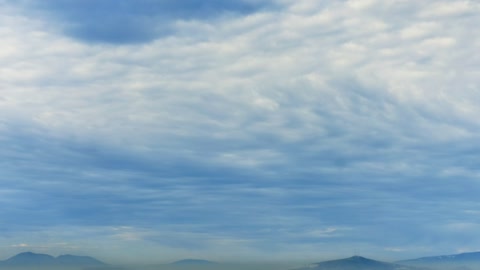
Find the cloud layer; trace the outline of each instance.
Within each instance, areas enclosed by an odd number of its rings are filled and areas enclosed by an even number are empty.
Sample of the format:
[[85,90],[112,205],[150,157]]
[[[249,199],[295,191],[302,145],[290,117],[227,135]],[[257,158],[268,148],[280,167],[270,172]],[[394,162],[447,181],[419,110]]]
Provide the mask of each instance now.
[[[480,188],[477,167],[479,65],[477,28],[480,5],[474,1],[331,1],[322,4],[317,1],[183,1],[181,6],[169,1],[128,1],[45,1],[41,3],[1,1],[0,32],[3,38],[0,47],[0,155],[2,207],[3,255],[26,249],[46,250],[60,253],[73,249],[82,253],[96,252],[111,260],[131,254],[154,261],[152,254],[165,253],[163,260],[192,256],[221,260],[247,258],[316,260],[355,253],[399,259],[413,255],[442,254],[475,248],[479,223],[477,194]],[[144,246],[143,255],[130,252]]]

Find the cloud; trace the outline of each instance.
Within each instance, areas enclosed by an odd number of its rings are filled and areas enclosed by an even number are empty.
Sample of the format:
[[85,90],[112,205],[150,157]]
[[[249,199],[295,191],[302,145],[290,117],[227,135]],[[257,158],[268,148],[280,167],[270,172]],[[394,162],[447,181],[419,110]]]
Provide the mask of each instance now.
[[23,243],[19,244],[15,244],[10,246],[15,248],[16,247],[23,247],[21,248],[26,247],[30,247],[30,245]]
[[[205,9],[194,8],[201,2],[188,1],[182,6],[165,2],[127,2],[62,2],[54,7],[51,1],[20,6],[3,0],[1,10],[2,33],[0,79],[0,157],[2,173],[1,200],[5,210],[0,216],[2,229],[11,239],[10,244],[28,243],[34,246],[59,231],[64,232],[51,241],[67,242],[85,252],[109,246],[115,247],[106,257],[148,247],[145,257],[163,250],[171,257],[230,250],[247,257],[278,256],[312,258],[321,251],[328,256],[349,253],[355,248],[389,256],[394,251],[404,256],[434,248],[442,253],[476,244],[451,228],[456,224],[478,224],[477,216],[471,212],[478,193],[477,157],[478,111],[476,42],[470,33],[478,22],[460,7],[479,8],[474,2],[454,1],[455,14],[444,14],[436,2],[330,1],[275,1],[275,9],[265,2],[205,2]],[[423,249],[385,250],[385,247],[412,247],[416,244]],[[126,25],[126,31],[117,37],[119,28]],[[25,240],[41,231],[33,242]]]

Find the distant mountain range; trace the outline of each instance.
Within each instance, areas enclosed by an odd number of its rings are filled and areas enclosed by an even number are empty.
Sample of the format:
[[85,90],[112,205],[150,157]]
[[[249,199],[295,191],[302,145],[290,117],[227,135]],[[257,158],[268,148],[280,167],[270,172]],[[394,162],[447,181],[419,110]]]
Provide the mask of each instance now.
[[438,269],[463,270],[480,269],[480,252],[470,252],[450,255],[434,256],[398,261],[393,263],[378,261],[359,256],[354,256],[349,258],[325,261],[311,264],[305,267],[299,268],[293,270],[421,270]]
[[54,266],[63,267],[99,267],[106,266],[106,264],[92,257],[86,256],[67,255],[63,255],[56,257],[50,256],[52,255],[34,253],[32,252],[25,252],[16,255],[10,258],[0,262],[0,267],[33,267],[31,266],[40,267],[56,267]]
[[355,256],[343,259],[326,261],[312,264],[302,268],[296,270],[417,270],[421,268],[411,266],[407,266],[398,264],[379,261],[374,260],[359,256]]
[[434,256],[417,258],[418,259],[412,259],[400,261],[397,263],[419,264],[443,263],[462,263],[466,262],[470,263],[471,262],[480,263],[480,252],[471,252],[467,253],[464,253],[449,255]]
[[[434,256],[398,261],[394,263],[379,261],[359,256],[355,256],[343,259],[325,261],[294,269],[292,270],[417,270],[438,269],[463,270],[480,269],[480,252],[470,252],[450,255]],[[79,268],[84,269],[90,269],[113,270],[112,266],[108,265],[101,261],[89,256],[61,255],[56,257],[46,254],[42,254],[30,252],[23,252],[0,262],[0,269],[21,268],[39,269],[44,268],[50,269],[54,268],[61,269]],[[212,261],[197,259],[185,259],[171,263],[172,266],[199,267],[210,267],[218,264]]]

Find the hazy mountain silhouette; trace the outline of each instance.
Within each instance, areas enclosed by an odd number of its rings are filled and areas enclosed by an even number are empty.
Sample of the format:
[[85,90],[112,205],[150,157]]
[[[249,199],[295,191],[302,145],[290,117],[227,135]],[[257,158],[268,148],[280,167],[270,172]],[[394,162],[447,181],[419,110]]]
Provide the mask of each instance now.
[[298,270],[413,270],[419,268],[392,263],[383,262],[374,260],[359,256],[354,256],[352,257],[343,259],[326,261],[312,264],[306,267],[297,269]]
[[398,263],[419,264],[443,263],[461,263],[465,262],[472,263],[480,263],[480,252],[471,252],[467,253],[463,253],[450,255],[432,256],[428,257],[424,257],[413,259],[398,261]]
[[0,265],[17,266],[21,266],[42,265],[51,265],[55,264],[56,260],[53,256],[45,254],[39,254],[31,252],[26,252],[15,255],[4,261],[0,261]]
[[438,269],[460,270],[479,269],[480,265],[480,252],[471,252],[467,253],[463,253],[457,254],[436,256],[424,257],[413,259],[398,261],[400,263],[408,265],[417,266],[428,267]]
[[90,267],[105,266],[108,265],[92,257],[86,256],[63,255],[56,257],[46,254],[41,254],[30,252],[23,252],[3,261],[0,261],[0,266],[17,267],[51,267],[55,266],[62,267]]

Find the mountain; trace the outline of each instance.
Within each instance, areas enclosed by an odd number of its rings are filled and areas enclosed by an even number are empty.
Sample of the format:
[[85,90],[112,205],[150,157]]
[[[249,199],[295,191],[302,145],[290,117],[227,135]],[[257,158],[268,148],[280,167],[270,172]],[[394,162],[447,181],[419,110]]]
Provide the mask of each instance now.
[[401,262],[416,263],[420,263],[427,262],[425,263],[438,262],[480,262],[480,252],[467,252],[469,253],[464,253],[449,255],[435,256],[427,257],[423,257],[415,259],[400,261]]
[[177,261],[176,261],[170,264],[175,265],[202,265],[215,264],[215,262],[210,261],[206,260],[196,259],[185,259]]
[[41,254],[30,252],[26,252],[15,255],[6,260],[0,262],[0,267],[29,267],[33,266],[38,267],[51,267],[55,266],[62,267],[90,267],[105,266],[106,264],[94,258],[86,256],[64,255],[58,256],[56,258],[50,255],[45,254]]
[[16,266],[17,265],[27,266],[34,265],[51,265],[55,264],[56,259],[52,256],[45,254],[40,254],[29,252],[25,252],[16,255],[4,261],[0,261],[0,265]]
[[298,269],[296,270],[416,270],[417,268],[410,266],[408,266],[392,263],[383,262],[374,260],[359,256],[354,256],[352,257],[343,259],[326,261],[312,264],[306,267]]
[[461,270],[478,269],[480,266],[480,252],[470,252],[468,253],[463,253],[457,254],[436,256],[424,257],[419,258],[400,261],[396,262],[398,263],[415,266],[421,266],[426,267],[450,269]]

